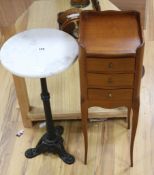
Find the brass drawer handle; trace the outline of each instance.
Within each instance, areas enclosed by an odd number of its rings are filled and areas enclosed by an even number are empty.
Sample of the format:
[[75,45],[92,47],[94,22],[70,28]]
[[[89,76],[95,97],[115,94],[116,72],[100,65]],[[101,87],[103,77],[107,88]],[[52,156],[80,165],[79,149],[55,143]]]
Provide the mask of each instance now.
[[112,97],[112,93],[109,93],[108,96],[109,97],[111,98]]
[[108,65],[109,70],[110,69],[113,68],[113,63],[111,61]]

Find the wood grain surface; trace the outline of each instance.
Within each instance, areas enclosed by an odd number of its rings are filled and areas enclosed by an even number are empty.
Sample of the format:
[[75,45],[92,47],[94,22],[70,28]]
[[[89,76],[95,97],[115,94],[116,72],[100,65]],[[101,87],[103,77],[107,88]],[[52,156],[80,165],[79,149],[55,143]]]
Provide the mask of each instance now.
[[34,0],[1,0],[0,3],[0,27],[5,26],[5,27],[11,25],[15,23],[17,19],[24,11],[28,9],[28,8]]
[[111,2],[120,9],[123,10],[136,10],[140,12],[141,16],[142,24],[144,27],[145,29],[146,25],[145,27],[146,21],[146,2],[149,0],[124,0],[126,1],[122,0],[110,0],[110,2]]
[[[55,124],[62,124],[65,129],[63,136],[64,137],[66,149],[75,156],[76,160],[75,164],[69,166],[63,163],[57,156],[48,154],[39,156],[33,159],[26,159],[24,156],[24,152],[27,148],[35,146],[39,139],[45,131],[44,127],[40,129],[38,123],[32,128],[28,129],[24,129],[24,135],[19,138],[15,136],[17,131],[24,128],[21,119],[20,111],[16,108],[17,104],[17,99],[15,95],[15,88],[13,82],[12,75],[9,73],[0,65],[0,175],[42,175],[46,174],[63,175],[79,175],[83,174],[88,175],[99,175],[103,174],[112,175],[154,175],[154,110],[153,106],[154,102],[154,95],[153,91],[154,87],[154,71],[153,67],[154,63],[154,43],[152,37],[154,32],[153,13],[154,10],[152,5],[147,9],[148,12],[150,24],[147,31],[145,31],[145,35],[148,36],[146,40],[144,63],[146,73],[142,80],[141,89],[141,103],[139,120],[134,151],[134,168],[129,168],[129,152],[130,134],[126,127],[126,122],[122,120],[110,120],[103,122],[93,122],[88,124],[89,136],[89,143],[88,164],[86,167],[83,163],[84,145],[82,133],[81,124],[79,121],[68,122],[58,122]],[[47,11],[42,9],[52,9],[50,0],[39,0],[35,5],[35,12],[26,12],[21,16],[24,17],[24,26],[26,23],[26,19],[31,15],[33,21],[27,23],[30,29],[30,25],[34,27],[40,26],[47,26],[47,24],[52,25],[50,24],[55,22],[51,20]],[[28,80],[29,87],[35,87],[36,91],[30,92],[28,93],[35,94],[29,99],[34,104],[40,104],[38,95],[39,91],[39,84],[37,80],[32,81]],[[109,112],[105,111],[106,115],[117,116],[123,116],[124,114],[120,111],[114,110]],[[23,30],[21,23],[18,23],[19,29]],[[152,0],[149,0],[150,4],[154,4]],[[37,18],[37,19],[33,16],[38,16],[42,19]],[[62,8],[66,3],[62,3]],[[96,110],[101,112],[102,110],[98,109]],[[52,0],[53,3],[57,1]],[[42,16],[43,13],[46,17]],[[35,96],[37,97],[35,102]]]

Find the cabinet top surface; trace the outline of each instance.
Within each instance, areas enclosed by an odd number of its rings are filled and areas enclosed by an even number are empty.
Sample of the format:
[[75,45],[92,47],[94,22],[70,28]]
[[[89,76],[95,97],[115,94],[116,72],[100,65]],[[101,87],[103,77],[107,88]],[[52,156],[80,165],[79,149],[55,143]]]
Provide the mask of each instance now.
[[137,13],[133,12],[105,11],[107,12],[94,12],[86,11],[81,13],[80,26],[80,42],[85,46],[87,54],[94,54],[92,53],[101,54],[113,55],[122,54],[135,54],[137,49],[140,45],[142,41],[140,24],[138,20]]

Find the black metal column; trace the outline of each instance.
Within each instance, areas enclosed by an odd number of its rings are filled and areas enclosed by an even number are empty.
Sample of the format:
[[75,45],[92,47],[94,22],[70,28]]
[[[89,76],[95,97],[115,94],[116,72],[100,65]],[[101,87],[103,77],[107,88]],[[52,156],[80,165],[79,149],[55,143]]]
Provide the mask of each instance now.
[[48,139],[55,139],[56,135],[55,134],[55,129],[52,117],[51,109],[50,104],[50,95],[47,88],[46,78],[42,78],[40,79],[42,92],[41,94],[41,98],[43,102],[44,109],[46,121],[46,126]]

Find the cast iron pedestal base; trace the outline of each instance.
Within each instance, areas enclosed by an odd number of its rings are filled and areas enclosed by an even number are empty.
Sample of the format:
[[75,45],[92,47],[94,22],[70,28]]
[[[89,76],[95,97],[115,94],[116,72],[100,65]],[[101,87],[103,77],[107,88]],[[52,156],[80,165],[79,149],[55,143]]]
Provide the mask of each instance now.
[[54,124],[54,122],[52,118],[52,115],[50,103],[50,95],[48,91],[47,85],[46,78],[42,78],[40,79],[42,92],[41,94],[41,98],[43,102],[44,109],[46,121],[46,126],[47,132],[41,138],[35,148],[31,148],[29,149],[25,152],[25,156],[28,158],[32,158],[42,153],[48,152],[51,153],[58,154],[58,155],[65,163],[70,164],[74,163],[75,162],[75,158],[71,155],[65,151],[65,149],[63,145],[63,139],[61,136],[63,132],[63,127],[59,126],[55,127]]
[[73,156],[66,152],[64,147],[63,144],[63,138],[61,136],[63,132],[63,128],[62,126],[59,126],[55,127],[55,132],[56,136],[54,140],[52,140],[48,139],[48,135],[47,133],[43,135],[41,139],[39,141],[36,147],[37,148],[32,148],[28,149],[25,153],[25,156],[28,158],[32,158],[42,153],[48,152],[51,153],[58,154],[58,155],[65,163],[70,164],[74,163],[75,159]]

